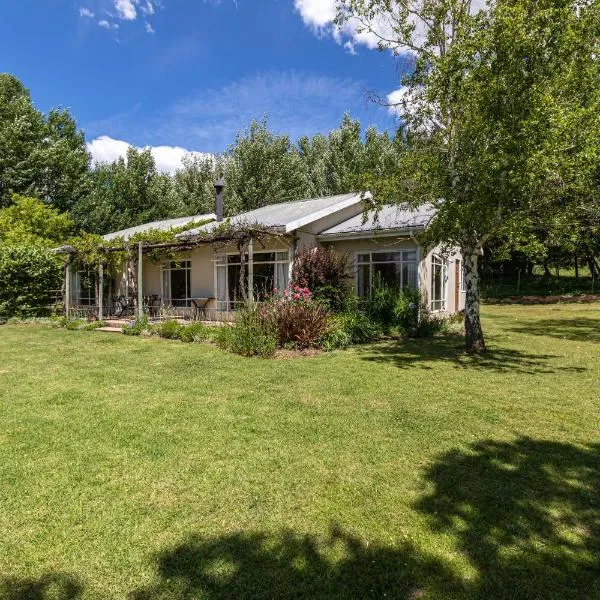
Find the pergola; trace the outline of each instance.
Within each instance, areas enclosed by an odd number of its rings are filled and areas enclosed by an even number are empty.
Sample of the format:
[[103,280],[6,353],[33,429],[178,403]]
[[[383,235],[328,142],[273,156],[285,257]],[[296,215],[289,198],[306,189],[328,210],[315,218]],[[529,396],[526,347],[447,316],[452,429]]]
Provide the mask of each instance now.
[[[102,249],[107,256],[112,253],[122,253],[136,260],[134,278],[136,294],[135,301],[135,311],[139,318],[144,315],[143,283],[143,255],[152,253],[156,256],[173,256],[205,245],[220,246],[235,245],[239,253],[242,266],[240,276],[240,288],[244,290],[248,300],[253,301],[254,273],[254,242],[262,243],[266,239],[275,237],[289,239],[293,237],[279,227],[265,226],[258,223],[249,224],[243,223],[230,224],[225,221],[214,230],[180,238],[175,235],[172,241],[158,243],[141,240],[130,243],[121,240]],[[76,258],[84,256],[90,251],[79,251],[72,245],[64,245],[54,250],[56,254],[67,255],[64,271],[64,312],[67,317],[71,310],[71,280],[72,266]],[[100,259],[97,264],[98,288],[96,295],[98,320],[103,320],[104,316],[103,296],[102,291],[104,283],[104,260]]]

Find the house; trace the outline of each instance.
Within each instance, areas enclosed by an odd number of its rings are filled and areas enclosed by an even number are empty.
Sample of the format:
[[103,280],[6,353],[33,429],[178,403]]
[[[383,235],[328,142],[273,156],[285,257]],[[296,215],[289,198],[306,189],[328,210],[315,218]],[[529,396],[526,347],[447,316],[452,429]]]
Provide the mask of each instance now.
[[[206,319],[227,319],[243,299],[240,286],[241,268],[245,270],[248,290],[255,299],[273,290],[287,287],[291,275],[293,259],[297,250],[322,245],[349,256],[352,268],[354,290],[359,297],[369,297],[375,280],[380,279],[389,284],[418,287],[431,311],[451,314],[464,308],[461,261],[459,252],[443,256],[435,249],[423,247],[416,237],[433,217],[433,209],[428,206],[415,210],[392,205],[383,207],[377,212],[367,212],[373,205],[371,193],[365,192],[302,200],[269,205],[223,220],[221,196],[217,198],[217,213],[149,224],[104,236],[106,240],[127,239],[136,232],[153,229],[167,229],[184,226],[189,227],[175,236],[170,257],[157,260],[149,254],[154,247],[140,244],[138,260],[129,262],[117,273],[105,273],[100,286],[88,283],[94,278],[72,266],[69,277],[69,308],[75,310],[86,306],[104,309],[104,315],[110,314],[112,296],[135,297],[138,306],[180,317],[192,317],[199,314]],[[234,239],[227,236],[227,230],[254,230],[242,252]],[[105,289],[100,301],[98,288]],[[199,220],[205,223],[193,228]]]

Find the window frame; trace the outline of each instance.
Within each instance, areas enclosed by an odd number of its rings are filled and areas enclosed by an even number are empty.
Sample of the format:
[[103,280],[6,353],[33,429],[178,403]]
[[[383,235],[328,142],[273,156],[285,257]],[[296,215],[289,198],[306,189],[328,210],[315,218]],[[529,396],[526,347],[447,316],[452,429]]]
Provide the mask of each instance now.
[[[448,301],[448,260],[443,258],[441,255],[432,253],[430,263],[431,274],[430,279],[430,286],[431,293],[430,308],[431,312],[439,313],[447,311]],[[435,268],[437,266],[442,267],[440,272],[442,277],[441,286],[441,298],[437,299],[434,297],[435,283],[434,285]]]
[[[355,275],[355,292],[358,297],[367,300],[372,296],[373,264],[400,264],[402,270],[402,265],[409,264],[415,264],[416,284],[416,289],[419,290],[421,286],[419,273],[420,257],[420,250],[418,246],[409,248],[368,250],[360,251],[355,251],[354,256],[354,262],[356,270]],[[360,295],[359,282],[359,276],[360,266],[369,265],[369,297]],[[373,256],[379,254],[395,254],[399,253],[402,257],[400,261],[373,261]],[[415,252],[415,261],[405,261],[403,258],[403,252]],[[359,260],[359,256],[369,254],[369,262]]]
[[[239,252],[220,252],[215,254],[213,261],[214,263],[214,288],[215,292],[217,309],[223,311],[230,311],[235,310],[235,305],[242,301],[231,300],[229,290],[229,267],[235,267],[240,266]],[[285,265],[287,281],[289,282],[290,278],[290,250],[273,249],[275,250],[263,250],[253,252],[253,266],[258,265],[273,265],[274,269],[274,287],[279,289],[284,287],[278,279],[277,265]],[[225,274],[224,281],[225,287],[224,292],[225,300],[219,300],[218,269],[225,269]],[[273,254],[275,259],[271,261],[266,260],[256,260],[256,257],[264,254]],[[248,254],[246,251],[246,273],[246,277],[248,272]],[[234,256],[239,259],[233,263],[229,261],[230,256]],[[276,257],[280,254],[280,258]]]
[[[161,264],[161,285],[163,297],[163,304],[175,308],[191,308],[192,304],[192,284],[191,280],[192,268],[192,262],[190,258],[176,260],[170,260],[166,261]],[[173,305],[172,291],[173,287],[171,277],[172,271],[184,271],[186,284],[186,299],[176,299],[177,305]],[[168,285],[169,298],[165,298],[165,283],[164,278],[167,273],[169,278]],[[186,266],[171,266],[174,264],[183,265],[185,262]]]

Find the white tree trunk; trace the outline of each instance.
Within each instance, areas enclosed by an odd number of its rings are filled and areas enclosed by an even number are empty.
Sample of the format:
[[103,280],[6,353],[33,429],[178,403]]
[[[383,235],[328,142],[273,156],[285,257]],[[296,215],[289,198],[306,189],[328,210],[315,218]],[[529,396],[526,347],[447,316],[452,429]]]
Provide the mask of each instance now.
[[465,343],[467,352],[478,353],[482,353],[486,351],[485,341],[481,325],[480,316],[480,298],[478,264],[478,250],[471,248],[463,248],[463,265],[466,289],[465,308]]

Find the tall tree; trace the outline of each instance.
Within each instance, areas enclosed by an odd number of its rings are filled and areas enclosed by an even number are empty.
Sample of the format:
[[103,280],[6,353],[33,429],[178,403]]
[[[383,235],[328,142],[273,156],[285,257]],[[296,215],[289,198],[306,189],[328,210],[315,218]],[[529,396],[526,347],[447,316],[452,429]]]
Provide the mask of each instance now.
[[[532,212],[539,210],[539,194],[553,195],[549,179],[561,180],[568,169],[562,157],[572,142],[563,138],[565,121],[574,125],[587,99],[562,78],[565,64],[580,72],[585,62],[595,64],[592,71],[597,74],[597,26],[597,10],[592,3],[573,4],[564,0],[499,0],[482,12],[471,0],[352,0],[339,2],[339,23],[350,23],[378,38],[381,46],[396,53],[411,52],[416,58],[414,71],[404,78],[401,105],[409,151],[403,154],[403,168],[387,182],[390,199],[403,200],[427,199],[438,207],[428,232],[428,241],[461,247],[467,287],[465,316],[466,348],[470,351],[486,351],[479,313],[478,258],[487,240],[508,230],[519,230]],[[548,102],[550,95],[559,94],[561,102]]]
[[7,206],[11,201],[12,193],[34,195],[52,204],[62,211],[70,209],[84,193],[84,185],[89,164],[89,156],[86,150],[83,133],[77,130],[76,123],[66,110],[52,110],[46,117],[33,106],[29,93],[18,79],[8,74],[0,74],[0,206]]
[[170,177],[157,172],[154,159],[149,149],[141,150],[130,147],[125,158],[121,158],[112,163],[98,165],[90,174],[89,192],[73,210],[74,219],[79,227],[89,232],[102,234],[138,225],[146,222],[180,216],[183,209],[174,197]]

